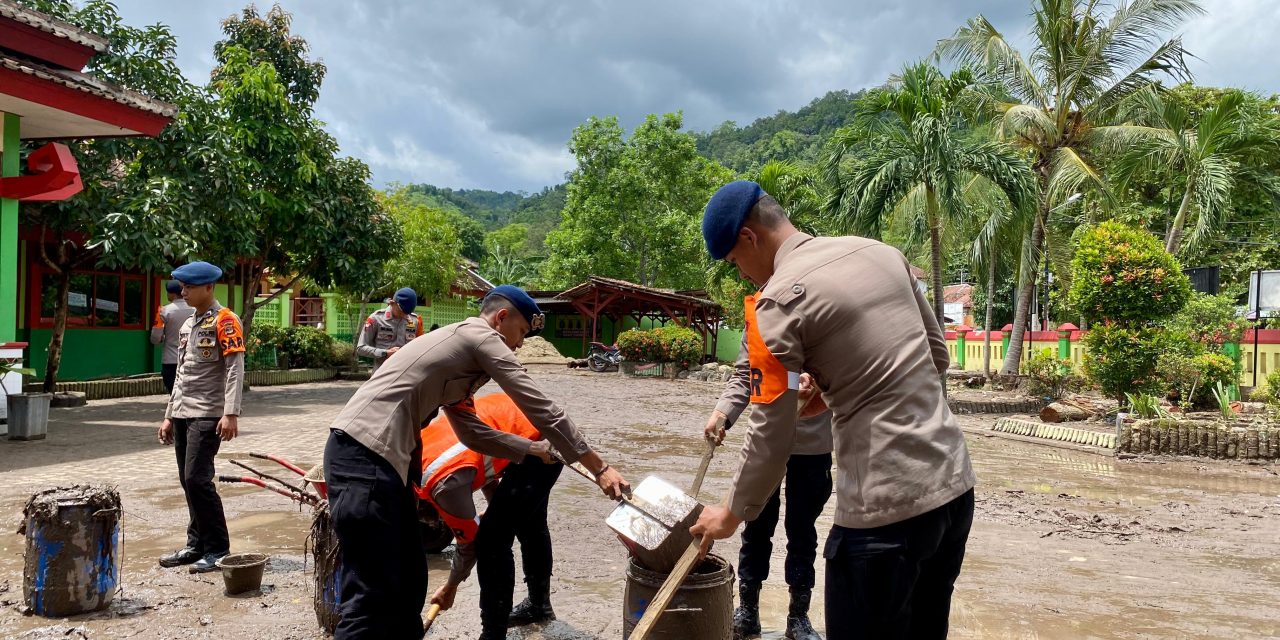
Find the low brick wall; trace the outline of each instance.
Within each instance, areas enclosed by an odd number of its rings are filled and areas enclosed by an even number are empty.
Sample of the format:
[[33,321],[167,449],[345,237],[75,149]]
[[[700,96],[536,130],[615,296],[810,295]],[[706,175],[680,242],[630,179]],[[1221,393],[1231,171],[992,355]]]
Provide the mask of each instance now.
[[949,399],[949,404],[953,413],[958,415],[973,414],[1038,414],[1045,404],[1037,399],[1011,399],[977,400]]
[[994,431],[1057,441],[1074,443],[1095,446],[1115,450],[1117,439],[1116,434],[1099,432],[1057,424],[1048,424],[1034,421],[1011,418],[1000,418],[992,428]]
[[[104,399],[150,395],[160,395],[165,393],[162,380],[158,375],[150,377],[57,383],[57,391],[76,391],[85,393],[87,399],[91,401]],[[333,379],[336,375],[336,369],[295,369],[293,370],[256,370],[246,372],[250,386],[267,386],[308,383]],[[39,390],[40,384],[27,385],[27,391]]]
[[1137,421],[1131,424],[1122,425],[1119,436],[1118,451],[1139,454],[1183,455],[1225,459],[1280,459],[1280,429],[1273,425],[1232,425],[1211,421],[1158,419]]

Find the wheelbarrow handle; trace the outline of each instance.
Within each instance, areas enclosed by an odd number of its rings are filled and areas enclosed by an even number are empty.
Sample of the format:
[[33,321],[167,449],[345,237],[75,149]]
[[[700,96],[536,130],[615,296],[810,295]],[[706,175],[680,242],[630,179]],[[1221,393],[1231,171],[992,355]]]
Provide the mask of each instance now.
[[306,471],[286,460],[277,456],[253,452],[249,452],[249,456],[254,458],[272,461],[301,476],[306,476]]

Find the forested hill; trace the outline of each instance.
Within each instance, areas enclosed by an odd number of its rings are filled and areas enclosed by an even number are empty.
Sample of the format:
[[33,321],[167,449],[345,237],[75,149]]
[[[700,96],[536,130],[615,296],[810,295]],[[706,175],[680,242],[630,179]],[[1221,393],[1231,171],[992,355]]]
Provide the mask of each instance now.
[[[729,120],[710,132],[694,132],[699,152],[704,156],[742,173],[753,171],[771,160],[786,160],[810,163],[818,161],[824,144],[836,130],[850,122],[854,115],[854,102],[862,94],[846,91],[832,91],[795,112],[780,111],[741,128]],[[494,231],[515,223],[528,225],[530,250],[540,253],[545,235],[558,226],[566,195],[565,184],[547,187],[535,194],[507,191],[501,192],[478,189],[454,189],[426,184],[415,184],[408,187],[411,192],[418,194],[432,206],[455,212],[478,223],[486,231]]]
[[758,119],[746,127],[738,127],[733,121],[727,121],[710,132],[696,134],[699,153],[739,172],[749,172],[772,160],[785,160],[812,163],[819,159],[823,146],[835,131],[851,122],[855,113],[855,102],[863,93],[843,91],[831,91],[795,112],[780,111],[774,115]]
[[541,192],[534,194],[507,191],[501,192],[478,189],[454,189],[424,184],[409,185],[409,191],[422,195],[431,205],[443,209],[456,211],[482,224],[486,230],[494,230],[513,223],[523,223],[535,228],[544,226],[549,222],[554,227],[565,200],[565,189],[564,184],[546,187]]

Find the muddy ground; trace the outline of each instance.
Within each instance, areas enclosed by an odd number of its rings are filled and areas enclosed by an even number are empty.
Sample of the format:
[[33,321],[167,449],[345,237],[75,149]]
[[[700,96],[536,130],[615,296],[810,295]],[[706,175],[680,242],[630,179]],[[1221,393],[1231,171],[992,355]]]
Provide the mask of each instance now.
[[[1171,460],[1128,460],[972,434],[968,439],[979,477],[976,521],[953,605],[952,638],[1263,638],[1280,636],[1280,475],[1267,466]],[[0,638],[219,638],[252,640],[320,637],[312,609],[311,573],[303,555],[309,516],[272,493],[222,486],[235,551],[264,551],[272,557],[262,592],[233,598],[222,595],[221,577],[158,568],[154,557],[181,544],[186,512],[172,475],[172,451],[153,444],[160,397],[94,403],[91,407],[56,411],[48,442],[0,444]],[[46,620],[21,614],[23,537],[15,535],[22,503],[36,488],[85,479],[118,484],[125,506],[123,591],[109,611],[69,620]],[[651,473],[687,485],[697,464],[700,428],[718,393],[718,384],[642,379],[536,367],[535,376],[581,425],[605,457],[635,483]],[[624,550],[602,523],[612,505],[585,481],[566,472],[552,496],[552,532],[557,550],[553,600],[560,620],[541,629],[513,630],[509,637],[537,639],[618,638],[621,632]],[[254,390],[247,400],[241,438],[224,447],[224,456],[257,450],[286,455],[303,464],[318,461],[328,420],[353,392],[356,382]],[[430,635],[435,638],[471,638],[478,634],[475,580],[463,586],[455,609],[441,616]],[[782,580],[783,545],[779,539],[763,601],[766,638],[781,638],[788,595]],[[712,463],[704,494],[722,495],[731,476],[742,434],[731,431],[727,448]],[[442,584],[447,565],[443,556],[431,559],[432,586]],[[736,561],[737,541],[725,541],[716,551]],[[962,417],[969,426],[989,426],[992,416]],[[823,532],[830,526],[834,497],[818,525]],[[814,624],[822,628],[821,598],[815,598]]]

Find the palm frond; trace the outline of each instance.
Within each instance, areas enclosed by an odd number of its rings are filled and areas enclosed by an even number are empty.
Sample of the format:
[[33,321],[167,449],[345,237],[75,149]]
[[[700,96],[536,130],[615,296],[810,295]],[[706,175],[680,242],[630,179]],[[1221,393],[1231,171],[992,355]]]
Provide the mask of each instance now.
[[935,57],[953,60],[963,66],[974,68],[978,73],[987,75],[1005,87],[1011,94],[1024,101],[1047,107],[1050,99],[1025,59],[986,18],[980,15],[970,20],[950,37],[939,41],[935,49]]

